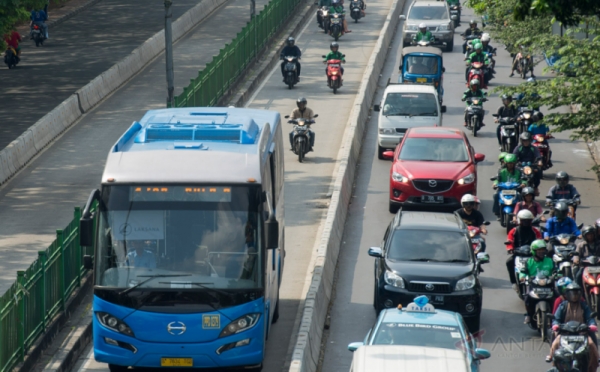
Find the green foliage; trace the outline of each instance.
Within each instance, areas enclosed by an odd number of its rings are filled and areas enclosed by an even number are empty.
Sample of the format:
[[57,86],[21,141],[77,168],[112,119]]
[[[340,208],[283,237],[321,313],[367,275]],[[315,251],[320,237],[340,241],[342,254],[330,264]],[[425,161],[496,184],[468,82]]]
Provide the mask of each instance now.
[[529,16],[552,15],[559,23],[569,26],[574,26],[580,23],[582,19],[588,16],[596,16],[600,15],[600,1],[596,0],[519,0],[515,10],[515,18],[519,20],[524,20]]
[[29,19],[30,11],[33,9],[42,9],[49,0],[0,0],[0,45],[3,51],[6,46],[3,35],[11,31],[14,25]]

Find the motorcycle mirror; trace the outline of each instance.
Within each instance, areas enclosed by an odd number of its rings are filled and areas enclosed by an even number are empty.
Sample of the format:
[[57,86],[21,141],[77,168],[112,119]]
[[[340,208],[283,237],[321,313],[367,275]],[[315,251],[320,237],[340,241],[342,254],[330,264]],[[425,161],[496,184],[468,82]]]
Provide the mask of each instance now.
[[596,312],[592,312],[590,315],[591,320],[592,319],[596,318],[597,314]]
[[345,54],[342,54],[342,57],[345,57]]
[[488,226],[490,225],[490,222],[489,221],[485,221],[484,220],[483,225]]
[[445,67],[442,67],[442,72],[444,73],[446,71]]
[[583,223],[582,223],[577,226],[580,231],[583,226]]
[[494,181],[497,180],[497,176],[493,177],[492,178],[491,176],[490,181]]
[[509,245],[512,243],[509,241],[505,241],[504,243],[505,245]]
[[492,114],[492,116],[497,118],[500,116],[497,114]]
[[320,115],[317,114],[312,117],[316,118]]
[[326,58],[326,56],[324,55],[322,55],[322,58]]
[[283,117],[286,118],[286,119],[290,117],[291,116],[287,115]]
[[545,215],[549,214],[551,212],[548,210],[546,210],[542,213]]

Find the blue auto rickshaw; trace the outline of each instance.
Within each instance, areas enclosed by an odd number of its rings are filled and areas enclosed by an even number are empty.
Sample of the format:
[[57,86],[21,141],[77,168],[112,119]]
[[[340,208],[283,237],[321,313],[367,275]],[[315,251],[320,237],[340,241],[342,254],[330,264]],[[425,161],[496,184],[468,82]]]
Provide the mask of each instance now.
[[[402,57],[400,67],[400,75],[398,79],[398,83],[427,84],[434,85],[438,92],[440,103],[442,105],[444,92],[443,85],[443,74],[445,70],[443,63],[442,51],[438,48],[434,47],[407,47],[402,49]],[[442,110],[446,111],[443,105]]]

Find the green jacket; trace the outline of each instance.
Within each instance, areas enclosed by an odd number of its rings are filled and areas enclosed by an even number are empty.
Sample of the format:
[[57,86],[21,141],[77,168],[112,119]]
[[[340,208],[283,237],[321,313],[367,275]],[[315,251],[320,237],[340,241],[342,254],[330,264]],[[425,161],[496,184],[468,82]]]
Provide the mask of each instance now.
[[342,53],[338,51],[336,52],[330,51],[326,56],[325,60],[328,61],[333,59],[334,60],[340,60],[345,61],[345,60]]
[[520,171],[519,170],[515,168],[511,174],[506,168],[502,168],[498,173],[498,178],[494,181],[494,185],[497,185],[498,183],[511,182],[521,183],[522,179],[522,175]]
[[331,0],[319,0],[318,5],[319,7],[328,6],[326,7],[331,7]]
[[430,31],[426,31],[424,34],[419,31],[416,35],[415,41],[418,42],[422,40],[429,41],[431,41],[432,37],[433,37],[431,32]]
[[330,14],[337,13],[341,14],[344,13],[344,9],[342,5],[340,5],[336,7],[335,6],[331,6],[329,10],[329,12]]
[[522,279],[528,276],[532,277],[537,275],[539,273],[543,273],[547,276],[550,276],[554,271],[554,264],[551,258],[546,257],[541,261],[536,261],[532,256],[527,262],[527,267],[525,273],[519,273],[519,278]]
[[[464,101],[468,98],[486,98],[486,94],[483,90],[479,89],[475,92],[474,93],[471,89],[467,89],[463,94],[462,101]],[[467,103],[468,106],[472,104],[468,102]]]
[[480,53],[474,52],[470,54],[467,60],[469,62],[467,63],[478,62],[484,63],[484,65],[488,65],[489,63],[489,59],[487,58],[487,54],[483,53],[484,52]]

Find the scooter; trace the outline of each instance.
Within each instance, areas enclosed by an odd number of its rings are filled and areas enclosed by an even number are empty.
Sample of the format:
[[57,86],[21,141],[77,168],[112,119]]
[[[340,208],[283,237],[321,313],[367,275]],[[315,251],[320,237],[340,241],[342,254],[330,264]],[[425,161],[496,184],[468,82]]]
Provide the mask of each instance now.
[[330,23],[328,29],[329,27],[329,34],[333,37],[335,41],[338,41],[340,37],[344,35],[344,31],[343,22],[344,17],[343,13],[335,13],[330,15],[329,20]]
[[483,122],[484,110],[482,106],[483,102],[487,101],[487,98],[467,98],[465,102],[471,103],[467,108],[467,124],[469,129],[472,130],[473,136],[476,137],[478,131],[481,127]]
[[536,301],[534,315],[529,324],[530,328],[538,331],[543,341],[551,342],[552,333],[551,314],[555,297],[554,288],[555,275],[547,276],[542,273],[538,273],[535,277],[526,277],[526,288],[529,288],[528,296],[534,301]]
[[573,357],[572,363],[571,367],[573,371],[587,371],[589,363],[589,351],[588,340],[589,328],[587,324],[574,321],[570,321],[559,325],[560,344],[559,349],[566,349]]
[[15,49],[11,47],[7,47],[9,48],[5,51],[4,60],[5,63],[8,67],[10,69],[14,68],[19,63],[19,59],[18,57]]
[[[516,204],[521,198],[518,191],[521,186],[521,183],[513,182],[500,182],[496,185],[499,195],[498,199],[499,203],[500,217],[500,224],[507,229],[507,234],[512,228],[511,222],[514,209]],[[498,177],[493,177],[489,180],[495,181]]]
[[482,62],[472,62],[470,65],[468,75],[467,87],[469,86],[469,82],[473,80],[474,79],[478,79],[480,82],[481,89],[487,89],[487,82],[485,78],[484,65]]
[[31,28],[31,35],[36,45],[38,48],[41,44],[43,47],[44,40],[46,40],[43,30],[41,26],[37,24],[34,24]]
[[598,313],[600,309],[600,258],[596,256],[590,256],[580,262],[581,268],[583,266],[582,281],[585,299],[589,306],[592,312]]
[[553,217],[554,213],[554,206],[559,202],[563,202],[567,204],[568,208],[568,212],[567,216],[571,218],[576,222],[576,211],[577,205],[581,204],[580,195],[576,194],[573,199],[553,199],[546,202],[546,206],[550,207]]
[[[294,153],[298,156],[298,160],[301,164],[305,156],[310,150],[310,126],[316,121],[302,118],[297,119],[288,120],[288,124],[294,124],[292,141],[293,145],[292,149]],[[314,118],[318,117],[318,115],[314,115]],[[285,118],[289,118],[288,114]]]
[[538,149],[541,155],[543,164],[542,167],[543,170],[546,170],[550,168],[549,164],[550,162],[550,147],[547,141],[548,139],[555,138],[550,134],[537,134],[533,136],[533,140],[532,145]]
[[577,236],[570,234],[559,234],[550,238],[550,240],[553,244],[554,253],[552,258],[559,273],[561,273],[563,277],[568,277],[574,280],[574,273],[572,259],[576,249],[574,242],[576,240]]
[[462,8],[460,4],[449,5],[451,16],[456,15],[456,19],[454,21],[455,28],[460,26],[460,24],[461,12]]
[[528,107],[519,107],[518,110],[517,121],[519,128],[519,134],[526,132],[527,132],[529,127],[532,122],[533,109],[529,109]]
[[[530,245],[524,245],[519,247],[515,247],[512,251],[515,271],[515,277],[518,278],[520,273],[527,271],[527,262],[532,256],[530,248]],[[522,301],[527,290],[526,283],[518,281],[518,290],[517,295]],[[505,242],[506,245],[510,244],[510,242]],[[508,254],[512,254],[509,251]]]
[[352,0],[350,4],[351,16],[351,18],[355,20],[356,24],[360,18],[364,17],[363,11],[364,3],[362,0]]
[[294,85],[298,83],[298,78],[297,65],[298,57],[294,56],[285,56],[282,58],[285,62],[284,67],[284,81],[286,85],[288,85],[289,89],[292,89]]
[[517,164],[517,169],[519,169],[522,175],[524,181],[526,182],[528,187],[536,188],[535,187],[534,177],[536,173],[541,173],[540,177],[543,177],[543,172],[539,165],[541,162],[541,158],[533,162],[524,162]]
[[[342,76],[341,66],[342,60],[326,60],[327,66],[327,84],[329,88],[333,89],[333,93],[336,94],[338,89],[342,86],[343,81]],[[326,58],[324,55],[321,57]],[[344,57],[346,55],[341,55]]]
[[499,119],[497,124],[501,126],[500,133],[500,138],[503,152],[512,153],[517,145],[518,143],[518,127],[514,118],[498,118],[498,113],[491,115]]
[[320,26],[324,31],[324,33],[328,33],[329,29],[329,7],[325,6],[324,6],[317,10],[317,20],[319,24],[319,28]]

